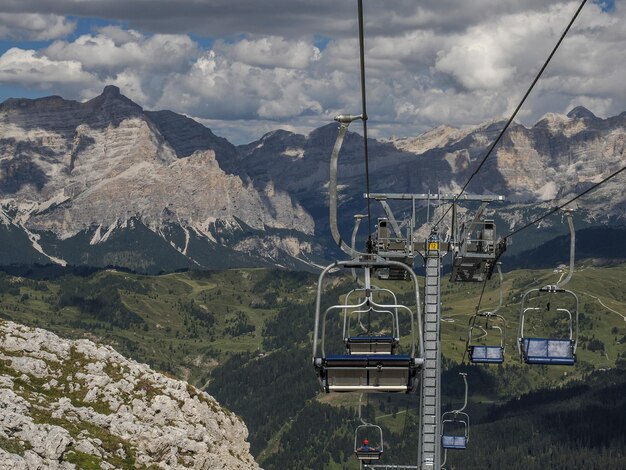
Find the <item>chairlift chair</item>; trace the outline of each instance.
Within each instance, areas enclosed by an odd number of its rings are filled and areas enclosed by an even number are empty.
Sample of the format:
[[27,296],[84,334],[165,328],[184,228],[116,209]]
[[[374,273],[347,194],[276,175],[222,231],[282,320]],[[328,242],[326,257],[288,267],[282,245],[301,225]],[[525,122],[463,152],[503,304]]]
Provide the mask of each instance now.
[[[417,371],[423,360],[422,330],[417,278],[410,268],[399,262],[388,261],[355,260],[335,263],[327,267],[319,276],[316,309],[316,319],[313,342],[313,361],[322,389],[327,392],[346,392],[361,391],[384,392],[408,392],[414,390],[417,377]],[[392,337],[371,336],[351,337],[344,335],[347,351],[334,354],[327,354],[325,349],[326,327],[328,315],[337,312],[343,312],[345,317],[347,310],[366,310],[371,308],[383,312],[396,312],[410,316],[410,351],[406,354],[397,354],[394,345],[398,343],[400,338],[399,332],[392,332]],[[362,268],[366,274],[366,285],[365,289],[368,293],[362,303],[354,305],[346,303],[331,306],[322,313],[320,308],[323,282],[325,276],[332,268]],[[390,265],[408,270],[415,287],[415,305],[413,309],[398,303],[389,304],[377,302],[370,293],[372,289],[368,281],[372,270]],[[394,320],[396,329],[399,323]]]
[[[499,303],[497,307],[491,311],[477,312],[470,318],[468,326],[467,349],[471,363],[494,364],[500,364],[504,362],[506,323],[505,318],[497,313],[503,307],[503,277],[500,265],[502,264],[497,261],[496,266],[499,277]],[[486,345],[478,342],[479,339],[489,336],[488,330],[494,330],[499,332],[498,335],[500,340],[498,345]],[[474,332],[477,328],[484,333],[479,337],[475,337]],[[478,321],[484,317],[484,328]],[[493,320],[494,324],[488,324]]]
[[[470,325],[468,331],[468,353],[471,362],[479,364],[500,364],[504,362],[506,322],[503,316],[489,312],[474,315],[470,320]],[[501,325],[491,325],[489,329],[499,331],[498,335],[500,340],[498,345],[486,345],[478,343],[473,333],[476,329],[480,329],[484,331],[484,336],[488,335],[487,330],[476,324],[476,320],[481,317],[485,318],[487,323],[491,319],[496,319]]]
[[[579,322],[579,299],[575,293],[562,287],[571,279],[574,271],[575,251],[575,232],[572,211],[567,209],[564,213],[568,222],[570,234],[570,252],[569,269],[567,277],[553,285],[549,285],[539,289],[535,288],[526,292],[522,298],[520,313],[518,340],[518,349],[520,357],[526,364],[555,365],[574,365],[576,361],[575,354],[578,340]],[[534,293],[538,293],[538,298],[547,299],[546,312],[551,309],[551,300],[558,298],[570,300],[570,304],[562,304],[569,308],[558,307],[554,310],[565,315],[568,323],[568,338],[558,338],[550,337],[546,338],[525,336],[524,328],[527,317],[530,313],[542,311],[544,309],[537,307],[528,307],[529,296]]]
[[[519,325],[518,344],[518,349],[520,357],[525,363],[533,365],[574,365],[576,361],[575,354],[578,336],[578,320],[579,300],[575,293],[553,285],[537,289],[532,289],[525,293],[522,299]],[[528,296],[534,292],[539,293],[541,297],[550,296],[550,301],[554,295],[570,298],[574,305],[573,312],[567,308],[556,308],[555,310],[564,314],[568,323],[568,336],[564,338],[547,337],[547,338],[526,336],[524,331],[525,323],[529,314],[544,310],[538,307],[528,307]],[[546,311],[550,309],[551,301],[547,302]]]
[[372,424],[366,423],[358,426],[355,431],[354,452],[357,458],[361,461],[366,461],[379,460],[384,450],[382,427]]
[[467,413],[460,411],[451,411],[443,414],[442,417],[442,427],[441,444],[444,449],[461,450],[466,449],[469,439],[469,416]]
[[467,408],[468,398],[468,385],[466,373],[459,373],[463,379],[465,388],[464,401],[463,406],[458,409],[446,412],[441,415],[441,444],[443,449],[461,450],[466,449],[469,439],[469,415],[463,411]]

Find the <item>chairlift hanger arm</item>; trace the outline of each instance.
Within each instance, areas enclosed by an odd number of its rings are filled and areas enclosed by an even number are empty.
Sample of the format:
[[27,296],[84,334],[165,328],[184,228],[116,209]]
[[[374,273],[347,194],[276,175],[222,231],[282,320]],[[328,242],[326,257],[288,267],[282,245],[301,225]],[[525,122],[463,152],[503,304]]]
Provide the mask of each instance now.
[[470,223],[466,227],[464,231],[461,235],[462,240],[458,241],[462,244],[467,239],[467,235],[471,233],[478,221],[481,217],[488,203],[488,202],[483,201],[480,206]]
[[570,252],[569,269],[567,277],[560,282],[556,283],[557,287],[561,288],[569,282],[572,276],[574,271],[575,255],[575,228],[574,230],[572,211],[570,210],[565,211],[565,215],[567,219],[570,232]]
[[479,316],[496,316],[497,312],[503,307],[503,275],[501,269],[501,262],[499,261],[495,263],[498,272],[499,278],[499,303],[494,310],[487,311],[483,311],[478,313]]
[[[354,216],[355,221],[353,229],[351,243],[351,247],[354,252],[357,252],[356,247],[356,239],[357,235],[362,219],[367,216],[359,214]],[[360,284],[362,282],[358,278],[355,267],[351,269],[353,278],[356,282]]]
[[329,192],[329,220],[331,232],[334,240],[337,244],[345,253],[354,258],[367,255],[367,253],[362,253],[347,245],[341,237],[338,227],[337,218],[337,203],[338,199],[337,182],[337,173],[339,153],[343,144],[344,138],[348,128],[351,122],[358,119],[363,119],[363,115],[339,115],[334,118],[340,123],[338,134],[332,151],[330,163]]
[[462,376],[464,383],[465,388],[464,397],[464,403],[463,405],[460,409],[452,411],[455,413],[460,413],[464,411],[467,406],[468,402],[468,390],[467,373],[460,373],[458,374]]
[[492,311],[492,315],[496,314],[502,307],[503,305],[503,277],[501,267],[501,262],[498,261],[494,264],[496,264],[496,268],[498,272],[499,278],[499,303],[497,307]]
[[386,200],[379,200],[384,209],[390,224],[397,238],[402,238],[401,230],[389,205]]
[[358,414],[358,418],[363,425],[370,424],[363,419],[362,414],[362,402],[363,394],[362,392],[359,396]]

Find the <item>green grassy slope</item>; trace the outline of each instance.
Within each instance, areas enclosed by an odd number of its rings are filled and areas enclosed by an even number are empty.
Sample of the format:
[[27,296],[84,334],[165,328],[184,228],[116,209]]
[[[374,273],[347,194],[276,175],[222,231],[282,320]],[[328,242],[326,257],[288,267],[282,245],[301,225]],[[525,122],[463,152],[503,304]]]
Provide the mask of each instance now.
[[[180,273],[157,276],[144,276],[108,270],[85,277],[69,276],[50,281],[40,281],[0,274],[1,317],[30,325],[46,328],[68,337],[86,336],[114,346],[123,353],[187,380],[197,385],[202,385],[216,366],[234,353],[261,351],[264,322],[276,315],[278,302],[300,302],[303,297],[310,294],[307,283],[299,282],[300,278],[313,282],[313,276],[309,274],[284,275],[268,270],[251,269],[237,271]],[[285,283],[275,284],[275,278],[285,277]]]

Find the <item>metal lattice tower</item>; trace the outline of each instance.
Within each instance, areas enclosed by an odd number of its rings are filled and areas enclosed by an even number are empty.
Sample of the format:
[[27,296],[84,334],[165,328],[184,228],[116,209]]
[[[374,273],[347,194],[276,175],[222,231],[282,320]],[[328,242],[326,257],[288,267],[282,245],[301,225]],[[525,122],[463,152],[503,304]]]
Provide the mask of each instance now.
[[420,425],[420,438],[419,465],[422,470],[438,470],[441,466],[441,449],[439,444],[441,404],[441,352],[440,329],[440,287],[442,258],[446,253],[442,249],[437,232],[431,234],[426,243],[424,254],[426,269],[424,303],[424,338],[425,354],[422,375]]

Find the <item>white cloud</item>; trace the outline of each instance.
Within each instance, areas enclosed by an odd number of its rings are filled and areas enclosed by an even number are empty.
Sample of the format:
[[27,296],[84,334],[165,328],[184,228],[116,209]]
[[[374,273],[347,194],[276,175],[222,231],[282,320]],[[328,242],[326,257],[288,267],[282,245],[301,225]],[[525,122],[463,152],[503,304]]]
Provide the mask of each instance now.
[[[256,139],[259,132],[289,126],[301,130],[329,123],[338,112],[360,113],[360,86],[355,5],[323,0],[314,4],[304,0],[273,0],[268,3],[233,0],[229,2],[155,1],[153,11],[144,18],[128,6],[133,2],[57,0],[44,5],[37,0],[6,1],[0,8],[29,9],[39,8],[54,14],[108,15],[149,29],[155,34],[114,26],[105,26],[71,40],[58,40],[39,51],[14,50],[0,57],[0,65],[12,64],[10,70],[0,70],[0,82],[45,86],[69,98],[91,98],[107,83],[119,85],[123,93],[148,109],[172,109],[204,120],[238,138],[238,142]],[[366,2],[366,69],[370,131],[374,134],[413,135],[443,123],[461,126],[509,116],[577,7],[578,1],[540,0],[475,0],[466,3],[455,0],[396,0],[392,2]],[[626,107],[622,84],[626,71],[623,46],[626,42],[626,0],[617,0],[615,10],[607,13],[589,2],[519,115],[530,124],[547,112],[566,112],[574,105],[583,104],[600,116],[621,113]],[[186,34],[206,30],[214,40],[209,48]],[[247,121],[242,132],[233,127]],[[322,41],[313,33],[328,34]]]
[[320,56],[320,50],[311,44],[302,40],[294,41],[288,41],[281,37],[273,36],[269,36],[250,40],[245,38],[233,44],[219,43],[215,48],[217,51],[230,56],[233,60],[252,65],[266,67],[296,68],[301,69],[305,68],[313,62],[319,60]]
[[76,60],[81,62],[85,68],[97,72],[101,77],[112,76],[130,68],[147,72],[157,72],[162,75],[171,72],[178,72],[188,66],[189,60],[197,56],[197,46],[187,35],[170,35],[158,34],[147,37],[135,31],[127,31],[117,27],[111,26],[99,30],[98,34],[89,34],[80,36],[72,42],[64,41],[55,41],[42,52],[53,60]]
[[68,60],[62,61],[53,61],[46,57],[38,55],[35,50],[22,50],[15,47],[5,52],[0,58],[0,82],[15,84],[26,84],[46,88],[54,84],[69,84],[86,86],[94,80],[93,76],[84,71],[80,62]]
[[565,19],[573,13],[570,5],[562,4],[543,12],[526,12],[503,16],[496,21],[482,23],[469,28],[462,34],[455,37],[452,46],[440,51],[435,66],[438,71],[449,74],[460,84],[469,91],[484,90],[501,90],[511,83],[515,83],[522,77],[531,77],[530,71],[536,72],[560,33],[554,26],[565,26]]
[[16,40],[48,40],[67,36],[75,30],[75,22],[69,21],[62,16],[50,14],[28,13],[23,14],[17,13],[0,13],[0,38]]
[[190,114],[205,118],[214,119],[221,117],[229,119],[281,119],[309,113],[319,113],[323,110],[321,104],[311,97],[309,91],[311,80],[305,71],[278,67],[270,68],[253,66],[210,51],[196,61],[189,73],[173,75],[167,82],[160,101],[156,104],[160,107],[182,107]]

